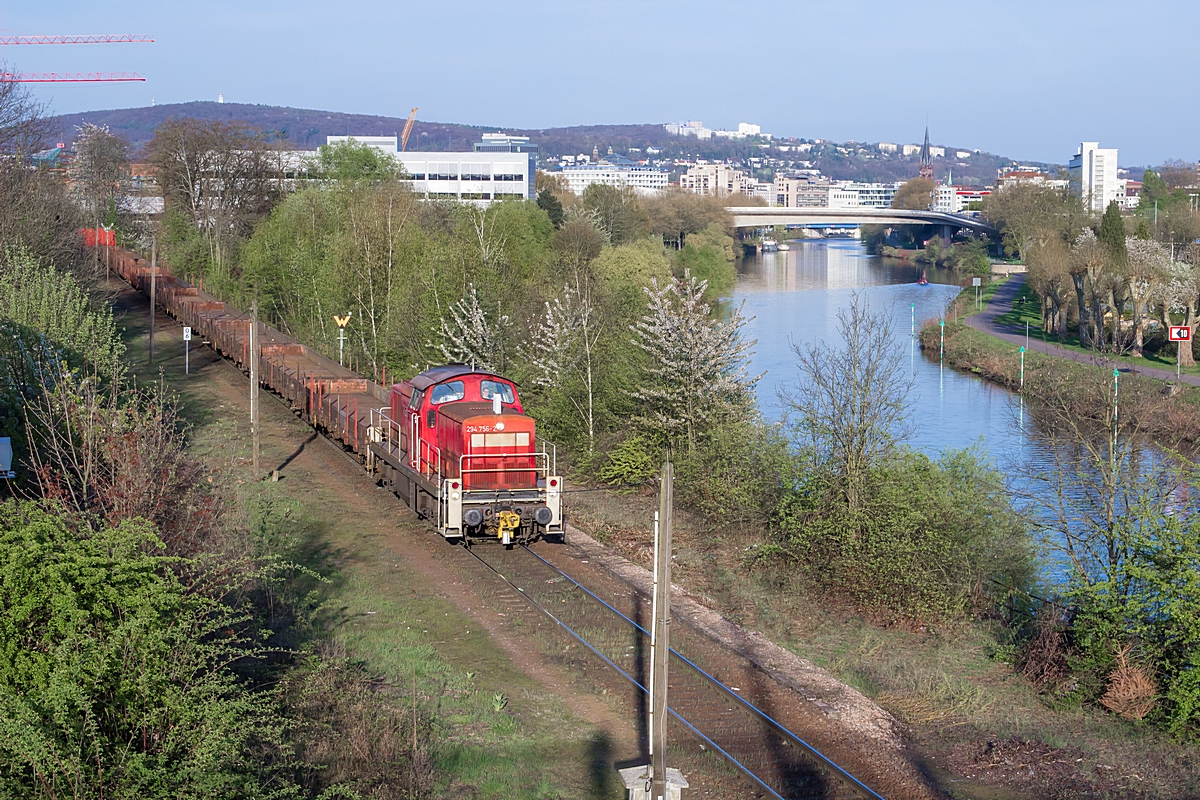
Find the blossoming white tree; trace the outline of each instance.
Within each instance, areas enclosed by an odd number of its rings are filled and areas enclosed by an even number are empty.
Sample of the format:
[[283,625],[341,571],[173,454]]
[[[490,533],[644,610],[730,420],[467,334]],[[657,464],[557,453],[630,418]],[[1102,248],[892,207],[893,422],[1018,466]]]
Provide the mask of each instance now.
[[505,366],[504,344],[505,334],[511,323],[508,317],[500,314],[498,308],[495,320],[490,320],[481,305],[475,287],[470,285],[466,296],[448,308],[448,315],[440,321],[440,341],[437,345],[447,362],[469,364],[490,371],[502,371]]
[[739,306],[724,320],[711,316],[712,308],[702,300],[708,283],[685,272],[684,278],[660,287],[655,279],[647,289],[648,310],[641,320],[630,327],[635,334],[634,344],[648,355],[640,385],[631,392],[632,397],[644,403],[644,413],[635,417],[634,422],[653,434],[665,436],[672,443],[684,442],[690,450],[702,435],[718,423],[752,414],[755,385],[762,375],[749,375],[748,361],[757,340],[745,340],[741,333],[746,321]]
[[[589,454],[595,450],[595,350],[603,327],[596,318],[596,308],[587,289],[567,285],[559,297],[545,303],[544,313],[534,327],[528,349],[529,362],[534,384],[544,389],[562,391],[579,416],[587,431]],[[577,381],[582,388],[582,396],[571,391],[571,385]]]

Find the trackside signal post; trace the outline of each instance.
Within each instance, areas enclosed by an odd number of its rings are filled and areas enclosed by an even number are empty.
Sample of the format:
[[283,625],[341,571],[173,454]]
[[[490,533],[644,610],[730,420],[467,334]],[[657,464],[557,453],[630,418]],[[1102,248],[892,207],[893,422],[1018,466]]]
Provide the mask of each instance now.
[[339,343],[339,366],[344,366],[343,362],[345,335],[345,329],[353,313],[349,311],[344,317],[334,316],[334,320],[339,329],[338,339]]
[[655,516],[654,530],[655,544],[654,590],[651,643],[649,722],[650,764],[619,770],[630,800],[681,800],[681,790],[689,785],[680,771],[666,767],[666,727],[668,712],[667,697],[669,656],[671,537],[673,506],[673,467],[669,459],[663,464],[660,480],[660,507]]

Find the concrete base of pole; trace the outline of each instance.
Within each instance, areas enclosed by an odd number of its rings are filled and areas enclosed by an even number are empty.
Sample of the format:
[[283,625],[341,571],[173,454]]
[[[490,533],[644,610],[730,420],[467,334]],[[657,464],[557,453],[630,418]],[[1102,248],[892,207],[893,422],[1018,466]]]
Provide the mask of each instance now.
[[[627,800],[658,800],[651,797],[651,768],[649,764],[625,768],[618,771],[627,790]],[[679,769],[667,768],[667,796],[662,800],[681,800],[681,790],[690,786]]]

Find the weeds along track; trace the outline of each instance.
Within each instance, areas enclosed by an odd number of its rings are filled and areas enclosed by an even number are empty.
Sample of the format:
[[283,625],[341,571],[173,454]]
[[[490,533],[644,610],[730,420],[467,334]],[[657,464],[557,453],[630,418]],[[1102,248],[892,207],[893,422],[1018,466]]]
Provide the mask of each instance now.
[[[671,740],[695,742],[700,753],[672,750],[710,772],[735,772],[751,795],[799,800],[881,797],[741,694],[744,689],[753,699],[770,695],[764,684],[772,680],[744,660],[733,670],[757,676],[745,688],[728,687],[686,655],[719,645],[676,625],[670,668],[669,700]],[[259,322],[259,353],[250,353],[248,315],[170,273],[166,265],[159,265],[156,277],[156,303],[181,324],[192,327],[194,336],[247,374],[255,356],[261,384],[359,466],[366,468],[372,409],[388,404],[389,394],[385,386],[365,378],[268,325]],[[623,612],[528,548],[506,550],[499,546],[464,549],[501,578],[501,602],[517,614],[531,604],[562,630],[569,641],[557,658],[569,666],[602,675],[599,681],[624,692],[635,710],[636,724],[645,729],[649,660],[648,611],[643,598],[633,598]],[[150,264],[127,249],[113,251],[112,269],[140,293],[151,296]],[[761,677],[764,690],[756,692],[753,682]],[[647,734],[642,730],[643,753]]]
[[[668,699],[673,731],[686,733],[705,751],[719,755],[761,795],[789,800],[875,798],[881,797],[730,687],[726,686],[690,659],[672,647]],[[626,683],[639,709],[644,709],[649,661],[649,635],[642,620],[629,617],[529,548],[473,547],[468,551],[524,599],[561,628],[574,642],[559,658],[569,666],[599,659]]]

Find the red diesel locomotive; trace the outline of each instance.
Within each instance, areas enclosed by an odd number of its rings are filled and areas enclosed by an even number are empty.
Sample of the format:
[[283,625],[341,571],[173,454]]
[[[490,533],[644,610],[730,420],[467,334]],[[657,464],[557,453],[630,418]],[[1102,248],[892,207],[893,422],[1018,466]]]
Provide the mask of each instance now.
[[468,542],[478,538],[494,538],[506,544],[526,543],[540,536],[563,534],[562,479],[557,474],[554,447],[536,437],[534,420],[524,414],[515,384],[499,375],[460,364],[433,368],[391,387],[391,406],[378,410],[378,420],[373,420],[371,452],[380,462],[382,481],[420,515],[434,521],[443,536]]

